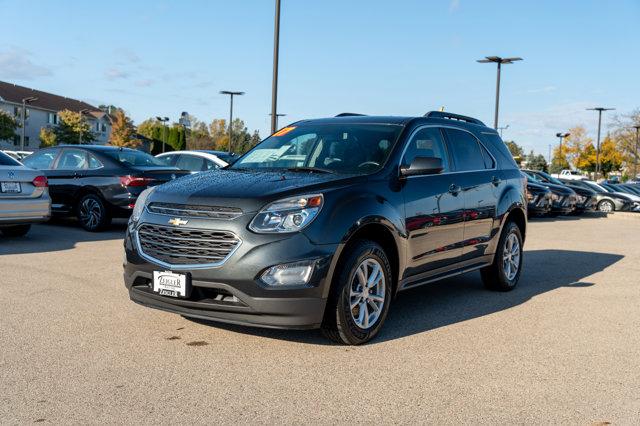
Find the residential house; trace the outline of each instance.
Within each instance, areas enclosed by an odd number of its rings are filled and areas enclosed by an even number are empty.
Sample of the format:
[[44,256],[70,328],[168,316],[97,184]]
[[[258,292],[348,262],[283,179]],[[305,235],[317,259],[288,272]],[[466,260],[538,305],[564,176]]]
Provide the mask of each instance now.
[[[109,113],[85,102],[9,83],[0,81],[0,109],[5,111],[14,116],[20,124],[22,119],[22,99],[37,98],[27,104],[25,111],[25,140],[24,149],[30,151],[37,150],[40,145],[39,134],[42,127],[54,127],[58,125],[58,112],[66,109],[77,112],[82,112],[89,122],[96,137],[94,144],[104,145],[108,143],[112,124],[112,118]],[[0,140],[0,149],[20,149],[22,129],[18,127],[16,137],[12,140]]]

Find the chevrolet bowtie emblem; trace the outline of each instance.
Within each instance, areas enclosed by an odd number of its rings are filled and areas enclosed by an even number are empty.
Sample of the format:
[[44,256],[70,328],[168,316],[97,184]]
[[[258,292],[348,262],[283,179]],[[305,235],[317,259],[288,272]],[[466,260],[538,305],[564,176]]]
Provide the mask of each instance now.
[[168,221],[169,224],[176,226],[186,225],[188,222],[188,220],[184,220],[179,218],[173,218]]

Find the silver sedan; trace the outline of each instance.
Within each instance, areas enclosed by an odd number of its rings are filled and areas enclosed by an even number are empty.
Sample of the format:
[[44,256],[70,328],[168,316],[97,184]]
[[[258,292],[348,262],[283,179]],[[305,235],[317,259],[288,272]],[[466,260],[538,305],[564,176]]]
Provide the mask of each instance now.
[[29,230],[32,223],[47,221],[51,214],[51,200],[49,194],[47,179],[41,172],[27,168],[19,162],[0,151],[0,231],[3,235],[11,237],[25,235]]

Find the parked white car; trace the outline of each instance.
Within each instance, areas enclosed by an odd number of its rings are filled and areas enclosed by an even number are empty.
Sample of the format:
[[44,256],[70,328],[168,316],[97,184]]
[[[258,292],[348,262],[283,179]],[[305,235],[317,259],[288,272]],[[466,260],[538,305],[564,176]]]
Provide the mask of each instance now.
[[583,175],[578,171],[574,170],[564,169],[559,173],[555,174],[551,174],[551,176],[555,178],[559,178],[569,180],[588,180],[588,177],[587,177]]
[[164,165],[175,167],[181,170],[186,170],[194,173],[222,168],[227,166],[235,157],[231,154],[225,152],[217,151],[194,150],[192,151],[176,151],[159,154],[155,157],[162,161]]
[[0,233],[9,237],[23,236],[28,232],[32,223],[47,221],[51,214],[51,202],[47,178],[39,171],[28,168],[6,154],[0,152]]

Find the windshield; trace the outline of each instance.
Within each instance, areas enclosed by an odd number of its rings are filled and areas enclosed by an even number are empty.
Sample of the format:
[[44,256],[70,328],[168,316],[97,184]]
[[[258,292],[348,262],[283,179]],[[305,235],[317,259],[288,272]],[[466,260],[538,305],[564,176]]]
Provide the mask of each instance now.
[[126,149],[128,150],[121,150],[104,152],[106,155],[115,160],[128,166],[150,167],[155,166],[163,166],[164,164],[156,158],[146,153],[139,151]]
[[380,170],[385,163],[403,127],[398,125],[376,124],[318,124],[314,125],[292,126],[284,128],[265,140],[234,163],[230,169],[282,169],[306,171],[318,171],[343,174],[367,174]]
[[590,187],[598,192],[611,192],[609,191],[600,185],[594,182],[586,182]]
[[538,171],[537,174],[543,177],[546,181],[556,184],[560,185],[564,185],[564,183],[556,178],[555,178],[544,172],[540,171]]

